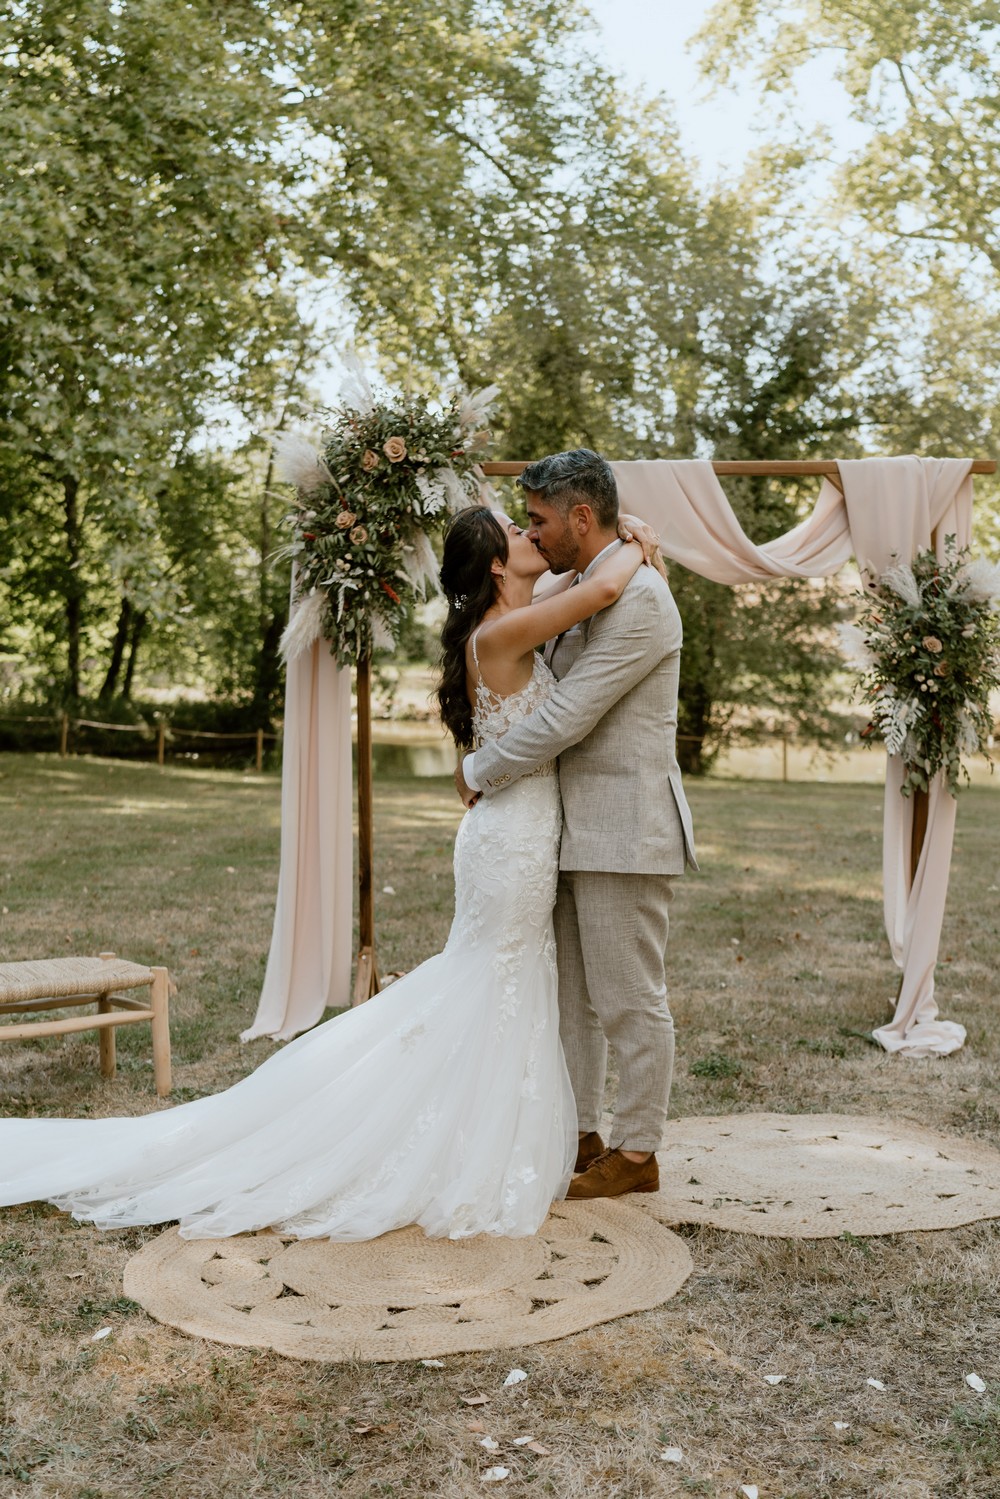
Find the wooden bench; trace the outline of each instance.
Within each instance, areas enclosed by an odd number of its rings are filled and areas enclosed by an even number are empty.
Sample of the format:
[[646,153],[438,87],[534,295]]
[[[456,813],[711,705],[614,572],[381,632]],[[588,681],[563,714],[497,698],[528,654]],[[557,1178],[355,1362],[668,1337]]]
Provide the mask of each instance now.
[[[100,1069],[103,1077],[114,1078],[116,1070],[115,1027],[147,1022],[151,1024],[154,1078],[157,1095],[166,1096],[172,1088],[168,1009],[169,980],[166,967],[149,968],[120,959],[110,952],[95,958],[78,957],[0,964],[0,1041],[99,1030]],[[97,1013],[11,1024],[3,1023],[4,1015],[71,1008],[96,1003]],[[151,989],[148,1001],[123,993],[143,987]]]

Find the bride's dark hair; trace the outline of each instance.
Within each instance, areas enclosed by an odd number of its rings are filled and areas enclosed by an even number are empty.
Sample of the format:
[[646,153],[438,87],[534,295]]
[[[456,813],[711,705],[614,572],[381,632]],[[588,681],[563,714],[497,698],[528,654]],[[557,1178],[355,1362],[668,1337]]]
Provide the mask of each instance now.
[[459,511],[445,535],[440,581],[448,603],[448,613],[442,632],[442,675],[437,694],[442,721],[460,749],[471,748],[474,740],[471,707],[467,696],[465,645],[493,602],[496,594],[496,581],[490,567],[495,559],[506,565],[508,557],[508,541],[504,527],[488,507],[476,506]]

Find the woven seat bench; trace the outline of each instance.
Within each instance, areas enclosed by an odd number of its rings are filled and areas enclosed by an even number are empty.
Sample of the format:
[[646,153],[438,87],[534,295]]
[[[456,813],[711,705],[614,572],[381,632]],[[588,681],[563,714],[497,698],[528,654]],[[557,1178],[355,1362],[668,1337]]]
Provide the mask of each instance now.
[[[96,958],[74,957],[0,964],[0,1041],[99,1030],[100,1070],[105,1078],[114,1078],[116,1070],[115,1027],[147,1022],[151,1025],[155,1088],[159,1096],[167,1096],[171,1087],[171,1069],[168,1006],[169,981],[166,968],[141,966],[105,953]],[[9,1024],[2,1017],[20,1013],[71,1008],[96,1003],[97,1013]],[[149,1002],[122,992],[149,987]]]

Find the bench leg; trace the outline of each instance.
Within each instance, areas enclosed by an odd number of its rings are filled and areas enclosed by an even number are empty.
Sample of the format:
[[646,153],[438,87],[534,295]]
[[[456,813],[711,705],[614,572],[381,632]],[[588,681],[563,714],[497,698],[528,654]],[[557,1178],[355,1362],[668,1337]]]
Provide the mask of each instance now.
[[152,968],[153,978],[151,995],[153,1064],[156,1093],[163,1098],[171,1092],[171,1062],[168,1007],[169,999],[169,981],[167,968]]
[[[99,1035],[100,1073],[106,1079],[113,1079],[116,1074],[116,1041],[114,1027],[110,1026],[101,1029]],[[98,998],[97,1007],[99,1015],[110,1013],[113,1007],[107,996]]]

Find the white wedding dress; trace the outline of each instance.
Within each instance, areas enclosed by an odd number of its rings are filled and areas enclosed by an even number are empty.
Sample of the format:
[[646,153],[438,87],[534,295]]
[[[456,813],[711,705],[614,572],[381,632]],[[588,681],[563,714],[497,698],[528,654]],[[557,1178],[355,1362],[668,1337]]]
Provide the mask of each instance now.
[[[559,1039],[552,911],[555,897],[561,813],[555,766],[551,764],[476,807],[461,822],[455,845],[456,911],[446,948],[367,1003],[334,1018],[286,1045],[244,1080],[217,1095],[138,1118],[0,1120],[0,1205],[45,1199],[106,1229],[179,1220],[184,1237],[222,1237],[274,1225],[299,1236],[361,1241],[416,1222],[431,1236],[532,1235],[568,1185],[577,1147],[576,1111]],[[548,696],[553,678],[538,657],[528,686],[502,700],[480,683],[473,723],[480,738],[496,738]]]

